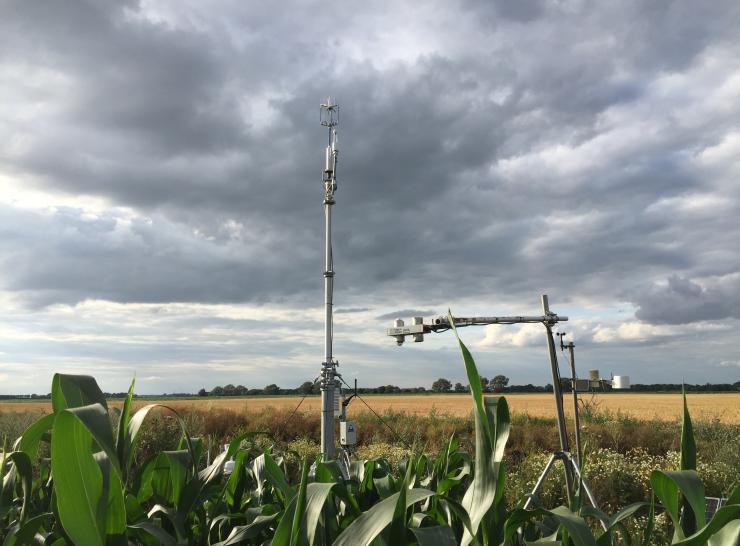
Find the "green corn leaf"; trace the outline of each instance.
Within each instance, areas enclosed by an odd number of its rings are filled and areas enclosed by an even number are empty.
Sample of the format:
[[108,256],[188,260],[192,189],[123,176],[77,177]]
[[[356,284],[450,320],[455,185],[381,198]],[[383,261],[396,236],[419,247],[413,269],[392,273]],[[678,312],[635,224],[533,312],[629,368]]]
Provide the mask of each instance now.
[[391,475],[381,477],[377,478],[373,478],[373,483],[381,499],[387,498],[398,490],[396,484]]
[[153,409],[160,408],[166,409],[174,415],[182,431],[186,446],[191,456],[190,468],[195,471],[197,464],[197,458],[189,435],[186,429],[185,423],[182,418],[176,410],[168,406],[160,404],[150,404],[139,409],[129,420],[123,445],[119,447],[119,451],[122,455],[121,465],[128,471],[131,466],[138,441],[139,433],[144,422]]
[[[454,317],[449,313],[449,320],[460,346],[473,398],[476,436],[476,454],[474,462],[475,468],[473,481],[463,497],[462,504],[470,516],[472,535],[466,528],[460,544],[466,546],[471,543],[485,517],[494,506],[501,504],[503,492],[503,471],[501,467],[505,446],[509,436],[510,426],[508,407],[503,397],[483,397],[480,379],[474,359],[454,328]],[[496,506],[496,511],[500,511],[503,506]]]
[[168,519],[174,528],[179,539],[189,536],[185,526],[185,522],[186,516],[174,509],[157,503],[148,513],[147,516],[151,521],[155,516],[159,517],[163,516]]
[[60,521],[65,531],[75,544],[83,544],[87,546],[104,545],[105,527],[105,510],[107,506],[107,498],[102,497],[103,479],[101,470],[93,455],[91,448],[93,439],[89,430],[74,414],[67,410],[61,410],[56,414],[52,435],[51,467],[56,497],[56,503]]
[[152,522],[145,521],[134,524],[128,526],[129,529],[144,532],[156,539],[161,546],[177,546],[177,540],[159,526]]
[[290,539],[290,546],[298,546],[298,535],[306,504],[306,489],[308,481],[308,461],[307,457],[304,457],[302,467],[302,475],[296,502],[296,506],[292,524],[292,527]]
[[682,385],[683,405],[683,414],[681,436],[681,470],[696,470],[696,445],[694,437],[692,424],[688,408],[685,390]]
[[740,542],[740,505],[734,504],[720,508],[709,523],[697,532],[690,536],[671,543],[677,546],[702,546],[706,544],[709,546],[737,546]]
[[38,533],[47,521],[51,520],[53,513],[43,513],[28,519],[24,524],[17,523],[7,530],[8,532],[2,546],[23,546],[33,544],[33,540]]
[[451,528],[444,526],[433,526],[435,527],[417,528],[412,528],[411,530],[420,546],[457,546],[457,541]]
[[392,520],[388,528],[388,542],[392,544],[404,544],[406,541],[406,499],[409,488],[409,484],[412,479],[412,470],[413,464],[407,465],[404,478],[401,482]]
[[176,505],[179,501],[186,482],[187,469],[190,464],[190,455],[186,449],[177,451],[163,451],[149,459],[142,470],[137,498],[142,504],[155,495],[171,505]]
[[[597,518],[606,526],[606,530],[602,536],[597,541],[598,546],[611,546],[613,537],[613,531],[620,526],[622,521],[632,516],[638,511],[643,508],[651,504],[643,502],[637,502],[625,507],[612,517],[610,517],[600,510],[594,507],[589,506],[585,506],[580,510],[581,516],[589,516]],[[623,535],[626,531],[622,529]]]
[[52,387],[52,402],[53,412],[56,414],[65,409],[85,406],[98,403],[107,409],[107,404],[103,394],[94,378],[90,376],[82,375],[55,374],[53,378]]
[[100,468],[103,479],[103,486],[101,495],[107,499],[105,514],[106,519],[105,530],[107,537],[107,544],[111,545],[116,543],[118,538],[122,537],[125,533],[126,529],[126,509],[124,498],[123,488],[118,477],[113,471],[110,464],[110,460],[104,452],[96,452],[94,457]]
[[32,490],[33,472],[30,457],[25,453],[21,451],[16,451],[7,455],[7,460],[13,463],[17,475],[21,480],[21,486],[23,495],[21,512],[19,520],[20,525],[24,524],[28,515],[29,506],[31,499]]
[[295,494],[294,490],[287,481],[283,472],[273,458],[267,452],[260,456],[265,458],[264,459],[265,474],[268,480],[282,498],[284,505],[287,505],[290,500]]
[[33,458],[38,454],[38,448],[41,441],[46,437],[48,442],[50,438],[47,434],[53,425],[55,415],[53,413],[44,416],[35,421],[32,425],[27,428],[17,442],[15,448],[20,451],[24,452]]
[[576,546],[596,546],[596,542],[588,525],[584,519],[571,511],[568,507],[560,506],[554,509],[545,511],[556,519],[556,521],[566,529],[569,537]]
[[740,519],[735,519],[730,521],[721,527],[720,530],[713,534],[709,539],[706,546],[737,546],[740,542]]
[[574,513],[567,506],[561,506],[551,510],[540,508],[525,510],[520,507],[513,510],[505,521],[503,537],[499,545],[509,544],[520,528],[531,521],[544,517],[552,518],[559,529],[549,537],[543,537],[542,542],[537,541],[537,543],[550,543],[556,541],[558,534],[567,535],[567,539],[561,541],[565,544],[571,542],[575,546],[597,546],[597,543],[586,521],[581,517]]
[[[362,546],[367,545],[385,529],[393,520],[398,497],[401,493],[397,493],[379,502],[361,515],[346,528],[334,542],[332,546]],[[406,494],[406,508],[434,495],[432,491],[420,488],[410,489]]]
[[119,418],[116,445],[116,449],[117,457],[120,463],[124,482],[126,481],[129,466],[126,462],[127,454],[127,436],[129,425],[132,401],[135,383],[135,379],[133,379],[128,390],[128,392],[123,404]]
[[417,512],[412,515],[410,522],[412,528],[419,528],[423,525],[426,520],[430,520],[432,519],[430,515],[426,513],[422,512]]
[[300,532],[301,544],[314,545],[319,522],[323,509],[330,494],[337,489],[340,484],[332,483],[310,483],[307,488],[305,516],[302,520]]
[[211,546],[233,546],[255,538],[262,532],[277,518],[278,514],[274,514],[266,516],[260,515],[255,518],[254,521],[247,525],[234,527],[226,540],[214,544]]
[[674,525],[674,541],[682,540],[686,536],[680,524],[679,498],[681,493],[695,514],[697,523],[702,528],[705,524],[705,517],[704,513],[705,505],[704,486],[696,472],[692,470],[676,471],[666,471],[656,470],[651,473],[650,481],[655,494],[663,505]]
[[[696,470],[696,446],[694,437],[692,424],[688,408],[685,389],[682,384],[683,406],[683,414],[681,436],[681,470]],[[698,526],[703,526],[703,521],[699,521],[699,514],[695,513],[691,505],[685,502],[681,502],[684,510],[681,524],[683,535],[690,535],[696,532]],[[703,507],[701,512],[704,513]]]
[[119,478],[122,476],[116,452],[110,420],[106,406],[99,403],[95,403],[86,406],[74,407],[64,410],[78,419],[88,430],[99,447],[105,452],[108,457],[111,467]]
[[[304,510],[302,514],[296,510],[296,505],[300,495],[294,495],[284,512],[270,544],[274,546],[288,546],[293,543],[301,546],[314,545],[318,523],[323,509],[327,499],[332,490],[337,484],[333,483],[309,483],[306,487]],[[297,516],[300,521],[297,534],[293,535],[294,523]],[[295,542],[290,541],[295,536]]]
[[346,512],[355,517],[359,515],[361,511],[356,498],[348,490],[345,484],[337,463],[332,461],[324,463],[318,462],[316,466],[315,478],[316,482],[320,483],[333,484],[332,490],[334,495],[345,503]]
[[236,455],[233,469],[227,480],[226,487],[224,492],[226,501],[233,510],[239,510],[243,496],[246,491],[246,483],[245,462],[249,454],[245,451],[241,451]]
[[[440,506],[445,507],[450,513],[455,515],[462,523],[464,528],[472,535],[472,525],[467,510],[458,502],[450,496],[447,496],[439,499]],[[448,520],[448,524],[452,525],[452,522]]]
[[736,504],[740,504],[740,483],[738,484],[737,484],[732,492],[728,498],[727,502],[725,503],[728,505]]

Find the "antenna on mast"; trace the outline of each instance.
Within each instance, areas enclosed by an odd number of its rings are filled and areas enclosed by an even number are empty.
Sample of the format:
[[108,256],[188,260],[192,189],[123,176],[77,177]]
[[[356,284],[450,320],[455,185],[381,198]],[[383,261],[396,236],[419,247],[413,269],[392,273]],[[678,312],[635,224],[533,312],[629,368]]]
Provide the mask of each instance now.
[[338,104],[330,96],[320,107],[320,124],[328,129],[328,144],[326,148],[323,175],[324,197],[323,201],[325,222],[325,267],[324,271],[325,297],[325,353],[322,365],[320,386],[322,406],[321,429],[321,450],[322,462],[334,459],[335,397],[340,387],[336,370],[338,362],[333,356],[333,283],[334,275],[331,236],[331,207],[335,204],[334,193],[337,189],[336,172],[338,153],[337,144]]

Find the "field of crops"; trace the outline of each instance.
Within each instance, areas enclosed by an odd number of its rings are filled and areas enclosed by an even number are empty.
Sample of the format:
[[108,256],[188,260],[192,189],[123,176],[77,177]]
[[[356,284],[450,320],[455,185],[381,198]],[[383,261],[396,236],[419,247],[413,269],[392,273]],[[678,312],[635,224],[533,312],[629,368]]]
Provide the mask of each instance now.
[[[677,393],[654,394],[648,393],[610,393],[597,395],[584,394],[580,395],[584,403],[591,404],[601,410],[623,415],[642,420],[680,421],[681,417],[681,395]],[[395,411],[411,414],[426,414],[433,410],[441,414],[457,416],[467,416],[472,412],[469,394],[421,394],[417,395],[364,395],[363,398],[378,412]],[[279,410],[292,409],[300,402],[301,396],[277,396],[273,397],[219,397],[161,401],[176,409],[194,408],[202,410],[227,409],[239,412],[258,412],[269,407]],[[740,393],[692,393],[691,398],[692,415],[695,419],[714,420],[729,424],[740,424]],[[553,399],[551,393],[506,394],[511,413],[542,417],[553,416]],[[51,402],[30,400],[26,401],[0,401],[0,411],[51,411]],[[301,410],[318,412],[320,408],[320,397],[310,395],[301,404]],[[350,406],[348,412],[350,416],[368,409],[362,403],[358,402]],[[145,401],[134,401],[134,409],[155,401],[149,399]],[[572,405],[566,402],[565,410],[568,415],[572,415]],[[116,406],[116,400],[110,404]]]
[[[563,498],[562,472],[553,474],[528,510],[522,505],[548,454],[531,449],[535,442],[551,443],[553,422],[528,416],[511,419],[505,397],[483,397],[476,365],[461,342],[467,376],[474,390],[468,397],[474,419],[429,413],[422,421],[411,413],[384,413],[388,421],[421,423],[433,430],[451,422],[455,429],[437,452],[414,440],[412,445],[367,443],[345,464],[318,461],[312,439],[300,435],[301,423],[309,414],[287,414],[297,422],[275,422],[285,414],[273,409],[257,412],[268,419],[251,431],[225,427],[196,438],[189,430],[218,414],[220,424],[246,416],[220,408],[162,414],[152,405],[134,411],[131,392],[120,408],[110,408],[92,377],[56,375],[52,389],[52,414],[39,413],[13,440],[6,433],[0,466],[0,537],[4,544],[97,545],[305,545],[442,546],[551,544],[581,546],[610,546],[618,544],[680,544],[686,546],[737,546],[740,535],[740,488],[737,484],[737,426],[711,421],[697,424],[695,433],[685,400],[677,400],[683,421],[679,431],[661,420],[646,424],[654,445],[673,434],[678,451],[668,452],[665,444],[657,446],[657,455],[648,448],[619,450],[626,429],[631,443],[639,430],[630,418],[590,407],[585,416],[587,437],[614,443],[614,449],[589,446],[582,472],[591,480],[605,512],[588,505],[579,486],[573,498]],[[726,505],[706,519],[705,494],[717,491],[728,498]],[[210,449],[226,434],[230,441],[225,451]],[[0,424],[17,424],[19,414],[12,414]],[[231,473],[225,473],[226,461],[233,460]],[[512,430],[524,429],[516,441]]]

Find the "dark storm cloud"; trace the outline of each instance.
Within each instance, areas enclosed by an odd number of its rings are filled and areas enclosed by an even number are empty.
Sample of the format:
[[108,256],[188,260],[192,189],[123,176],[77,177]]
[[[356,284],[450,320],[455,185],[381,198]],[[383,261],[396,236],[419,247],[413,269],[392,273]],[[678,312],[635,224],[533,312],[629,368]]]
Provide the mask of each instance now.
[[346,314],[363,313],[372,309],[365,307],[357,307],[355,308],[335,308],[334,311],[335,314]]
[[306,290],[306,276],[277,266],[289,252],[295,262],[306,260],[279,236],[262,234],[272,253],[252,252],[241,243],[238,232],[229,233],[218,239],[210,237],[194,237],[190,229],[161,218],[132,220],[113,215],[90,218],[77,209],[61,208],[52,213],[19,212],[2,206],[0,230],[4,235],[0,244],[4,277],[4,288],[22,294],[33,304],[44,305],[56,302],[74,303],[89,298],[119,301],[172,302],[188,301],[218,303],[251,301],[264,302],[272,287],[280,286],[281,294],[272,296],[272,302],[289,297],[300,300],[300,293]]
[[656,324],[682,324],[701,321],[731,318],[740,318],[740,277],[730,278],[706,288],[687,278],[675,276],[668,277],[666,285],[653,286],[638,294],[634,301],[637,307],[636,315],[639,319]]
[[[51,105],[50,113],[12,126],[25,143],[1,158],[3,169],[44,189],[97,196],[154,220],[105,218],[86,220],[75,210],[16,218],[8,211],[4,252],[17,263],[5,286],[41,303],[98,297],[119,301],[267,302],[289,299],[302,306],[321,290],[322,244],[320,165],[325,136],[317,122],[317,103],[329,92],[341,101],[339,185],[334,227],[337,300],[352,305],[387,305],[388,300],[444,308],[457,298],[479,298],[491,302],[535,301],[541,292],[608,302],[634,292],[634,287],[678,271],[690,278],[732,273],[740,264],[717,257],[738,232],[725,215],[694,220],[654,203],[695,193],[726,193],[726,187],[714,185],[692,163],[695,152],[716,144],[733,126],[733,115],[718,116],[706,125],[683,123],[676,117],[703,100],[655,87],[665,73],[691,71],[702,54],[715,47],[734,51],[736,3],[718,2],[700,9],[688,2],[622,3],[613,6],[530,2],[463,2],[463,12],[437,6],[454,42],[403,61],[347,55],[356,39],[360,51],[377,46],[361,10],[341,6],[335,14],[347,27],[333,42],[316,31],[325,25],[307,5],[278,17],[266,9],[224,3],[210,16],[189,25],[149,20],[138,3],[9,3],[0,25],[2,62],[52,71],[62,79],[50,89],[35,89],[40,103]],[[635,300],[647,318],[661,296],[640,296]],[[188,20],[192,6],[176,7]]]
[[376,317],[377,320],[392,320],[398,318],[405,318],[409,317],[418,316],[427,317],[436,313],[429,310],[407,309],[403,309],[396,311],[390,312]]

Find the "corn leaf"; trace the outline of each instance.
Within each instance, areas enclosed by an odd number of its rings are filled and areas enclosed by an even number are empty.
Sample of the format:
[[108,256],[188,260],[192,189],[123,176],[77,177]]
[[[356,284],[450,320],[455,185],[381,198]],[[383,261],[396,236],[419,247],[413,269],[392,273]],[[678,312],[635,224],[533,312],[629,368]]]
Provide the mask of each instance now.
[[302,474],[296,501],[296,506],[292,524],[292,528],[290,538],[290,546],[297,546],[298,542],[298,536],[302,518],[304,514],[306,503],[306,489],[308,482],[308,461],[307,457],[304,457],[302,467]]
[[33,471],[30,457],[25,453],[21,451],[11,452],[6,459],[14,464],[17,476],[21,478],[22,498],[22,507],[19,522],[22,526],[28,516],[28,512],[32,491]]
[[556,519],[556,521],[566,529],[569,537],[576,546],[596,546],[596,542],[588,525],[584,519],[571,511],[567,506],[560,506],[552,510],[546,510],[547,513]]
[[273,458],[267,452],[260,456],[264,458],[264,465],[266,478],[276,490],[283,501],[284,505],[287,505],[290,500],[295,494],[294,490],[287,481],[283,472]]
[[108,457],[111,467],[116,474],[121,478],[121,472],[116,452],[109,415],[106,407],[99,403],[94,403],[90,405],[70,408],[63,410],[72,415],[82,423],[88,430],[99,447],[105,452]]
[[[475,409],[476,453],[474,464],[474,474],[473,481],[463,497],[462,505],[468,512],[473,533],[465,529],[460,545],[465,546],[471,543],[482,522],[493,506],[501,502],[503,493],[503,472],[501,466],[505,446],[509,436],[510,424],[508,407],[503,397],[483,397],[480,378],[474,359],[453,326],[454,331],[461,349]],[[454,318],[449,314],[450,324],[454,324]]]
[[156,408],[162,408],[167,410],[174,415],[182,431],[188,451],[191,455],[191,462],[189,466],[195,471],[197,463],[196,457],[190,436],[187,432],[184,421],[176,410],[168,406],[160,404],[151,404],[141,408],[129,419],[126,431],[125,439],[122,446],[119,443],[118,450],[121,455],[121,465],[128,471],[132,463],[134,454],[138,443],[138,439],[141,428],[147,416]]
[[177,546],[177,540],[159,526],[152,522],[145,521],[134,524],[128,526],[128,528],[137,531],[144,532],[156,539],[162,546]]
[[135,379],[133,379],[131,383],[120,413],[117,432],[116,449],[117,458],[121,466],[123,482],[125,482],[128,474],[128,470],[129,466],[126,462],[127,456],[127,436],[131,410],[131,405],[134,391]]
[[[295,509],[301,494],[294,495],[284,512],[271,542],[271,546],[287,546],[294,544],[302,546],[314,544],[319,520],[325,504],[332,490],[337,484],[333,483],[306,483],[304,508],[301,512]],[[295,527],[296,517],[300,526]],[[293,534],[294,529],[298,532]]]
[[24,524],[17,523],[8,529],[8,533],[3,543],[3,546],[24,546],[29,544],[33,544],[33,540],[36,535],[53,514],[49,513],[43,513],[28,519]]
[[433,526],[435,527],[417,528],[412,528],[411,530],[420,546],[457,546],[457,542],[451,527],[441,526]]
[[91,449],[93,438],[88,428],[68,410],[61,410],[56,414],[52,435],[51,467],[54,484],[58,514],[65,531],[74,543],[89,546],[103,545],[105,532],[105,510],[107,506],[107,498],[102,497],[103,479],[101,470],[94,457]]
[[84,375],[55,374],[53,378],[52,387],[52,407],[55,414],[67,408],[73,408],[98,403],[107,409],[107,404],[103,394],[93,377]]
[[[369,544],[376,537],[392,522],[399,494],[397,493],[379,502],[361,515],[340,534],[338,538],[334,541],[333,546],[360,546]],[[406,508],[434,495],[432,491],[421,488],[410,489],[406,494]]]
[[[33,458],[38,454],[38,448],[41,441],[47,434],[53,425],[55,415],[53,413],[41,417],[25,430],[22,435],[16,443],[15,449],[24,452]],[[47,437],[47,441],[51,438]]]
[[735,504],[720,508],[715,514],[711,521],[699,531],[688,537],[672,543],[676,546],[702,546],[706,543],[709,546],[737,546],[740,542],[740,505]]
[[699,526],[703,527],[705,523],[704,509],[705,505],[704,486],[695,470],[673,471],[666,471],[656,470],[651,473],[650,481],[655,493],[673,522],[674,528],[674,541],[683,540],[686,536],[680,524],[679,498],[682,493],[695,515]]
[[[683,412],[681,436],[681,470],[696,470],[696,446],[694,437],[692,424],[688,408],[685,389],[682,384],[683,406]],[[690,535],[696,532],[698,527],[703,525],[703,521],[698,521],[699,514],[695,513],[691,506],[685,502],[682,502],[683,510],[683,516],[681,519],[681,526],[684,535]],[[702,508],[702,514],[705,512]]]
[[268,516],[258,515],[254,521],[247,525],[234,527],[226,540],[214,544],[211,546],[233,546],[256,537],[272,523],[277,518],[278,514],[273,514]]

